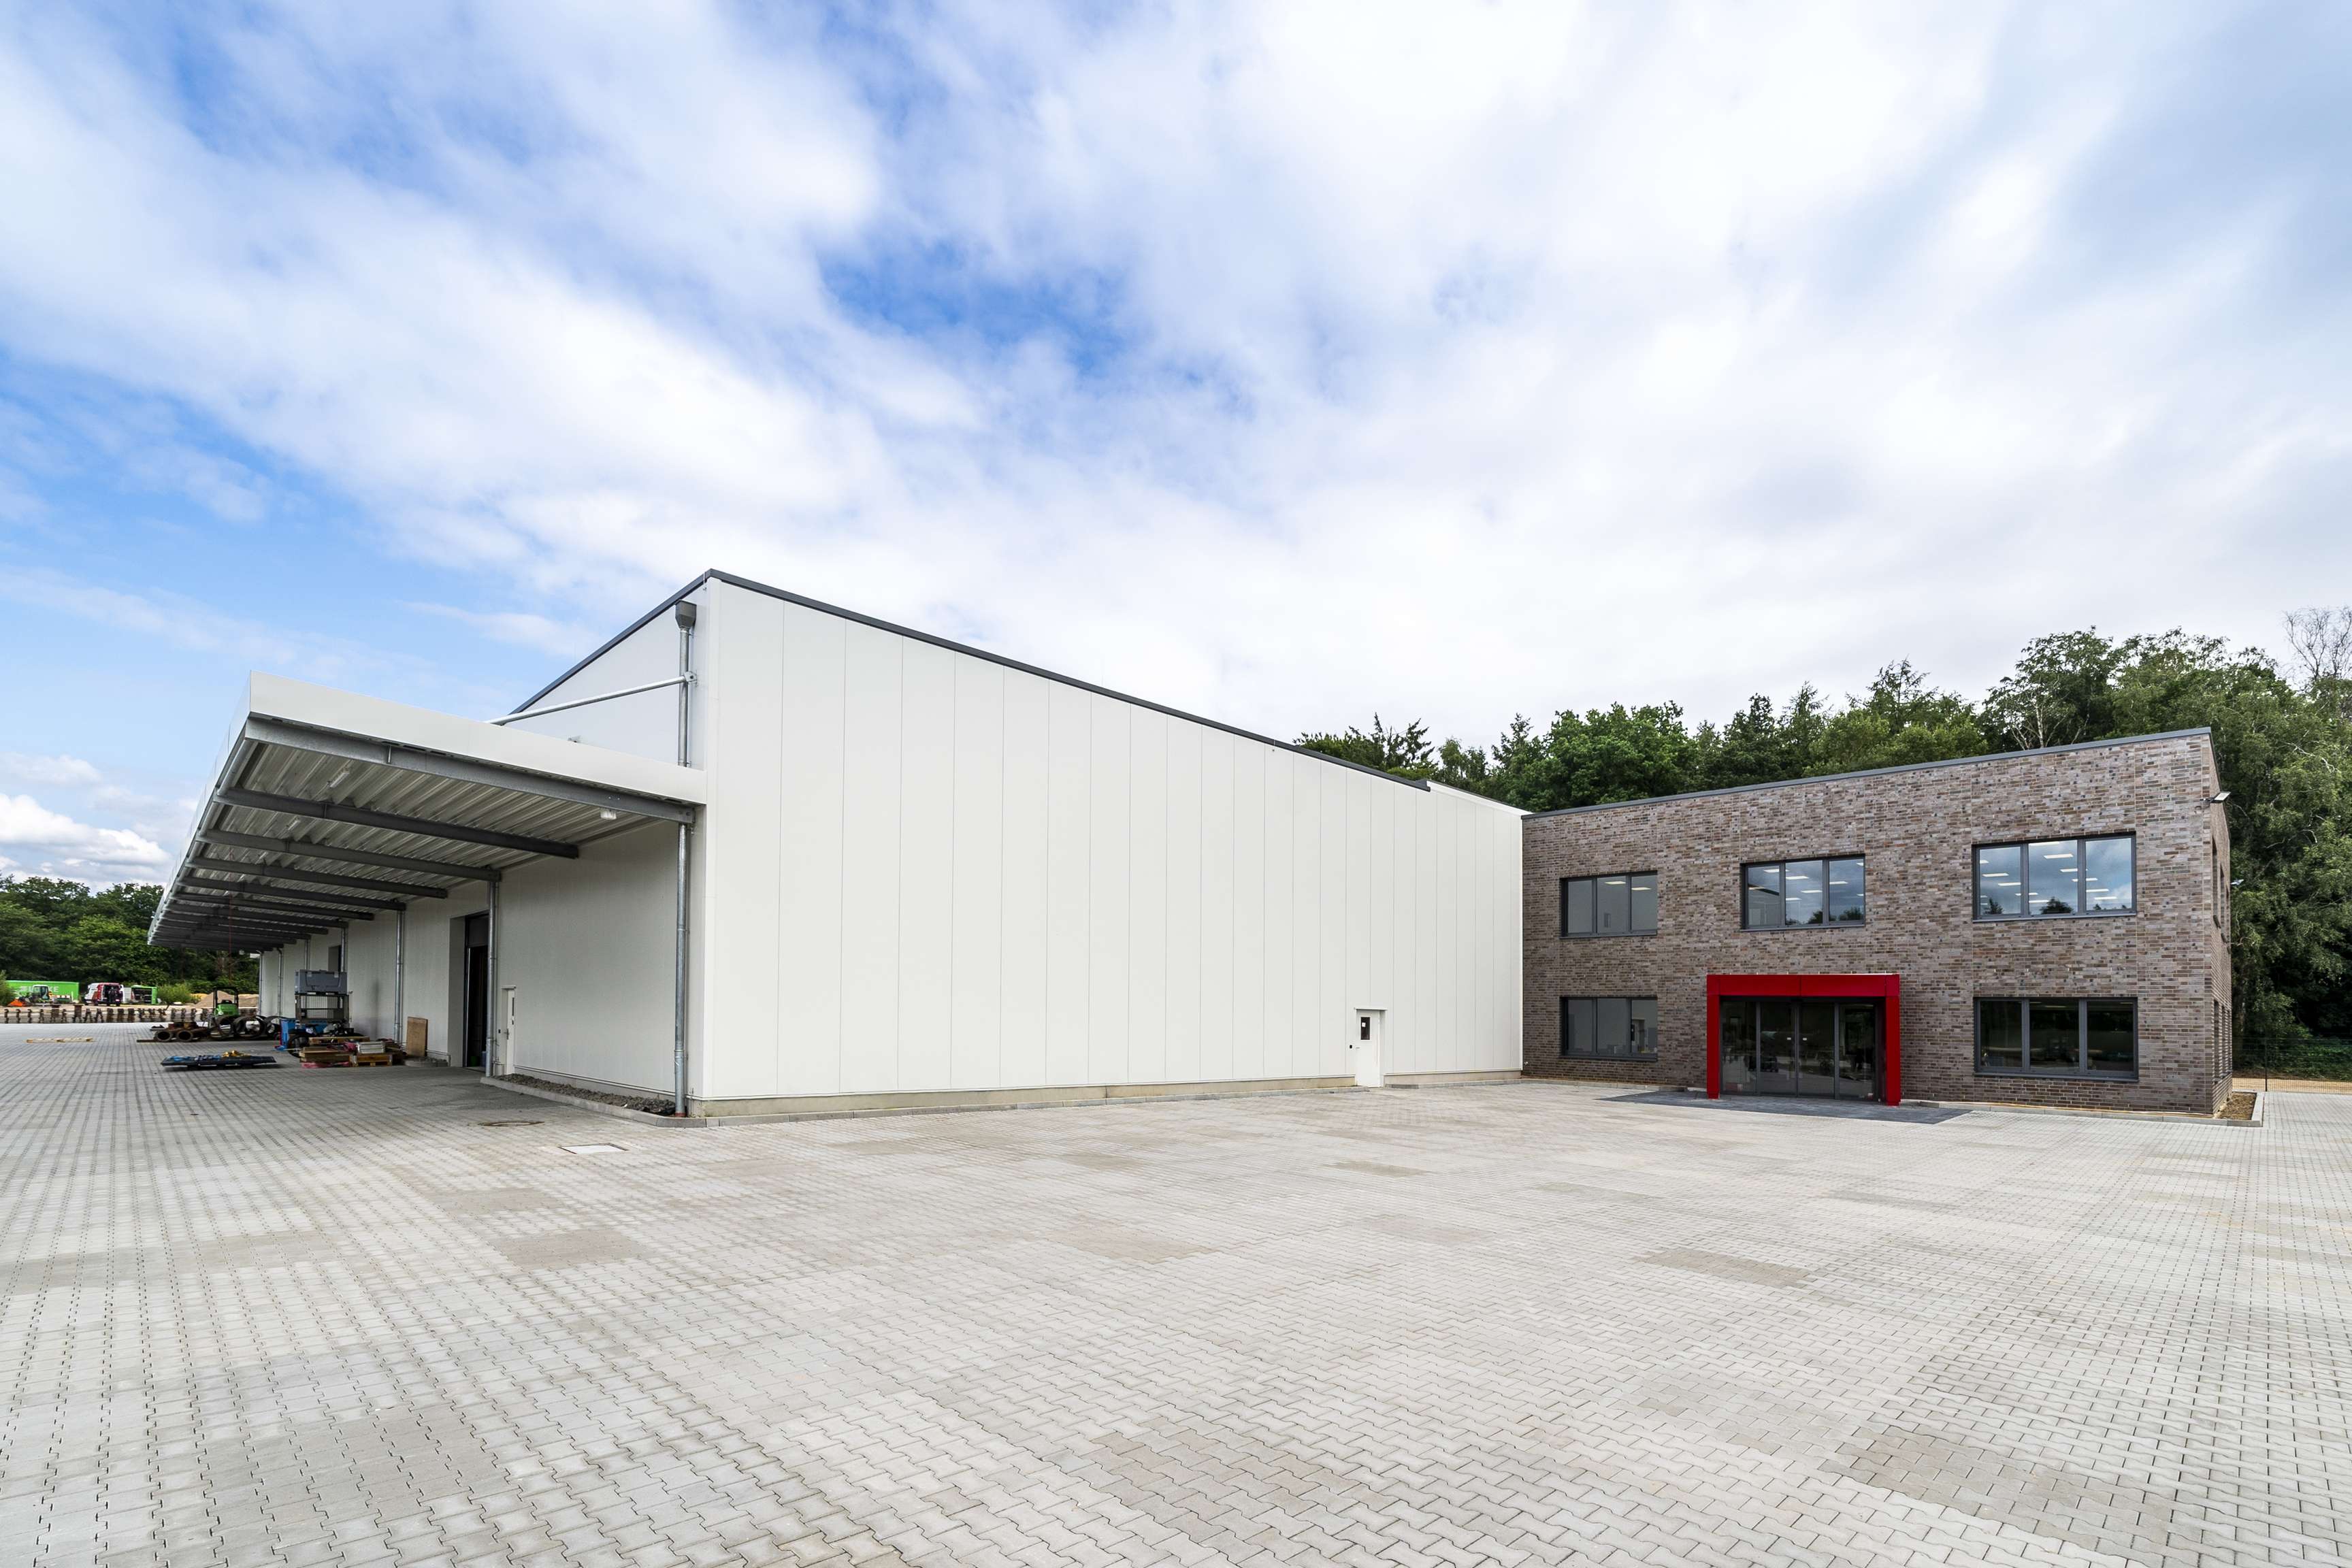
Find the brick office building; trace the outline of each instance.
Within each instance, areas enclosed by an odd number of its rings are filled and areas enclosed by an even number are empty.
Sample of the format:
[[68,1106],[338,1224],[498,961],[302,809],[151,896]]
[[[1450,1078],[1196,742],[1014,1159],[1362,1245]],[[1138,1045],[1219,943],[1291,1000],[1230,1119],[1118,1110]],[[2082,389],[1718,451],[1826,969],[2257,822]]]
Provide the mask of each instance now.
[[2230,973],[2227,931],[2230,847],[2209,731],[2200,730],[1537,814],[1523,822],[1525,1052],[1529,1075],[1706,1087],[1710,1093],[2011,1101],[2211,1112],[2228,1090]]

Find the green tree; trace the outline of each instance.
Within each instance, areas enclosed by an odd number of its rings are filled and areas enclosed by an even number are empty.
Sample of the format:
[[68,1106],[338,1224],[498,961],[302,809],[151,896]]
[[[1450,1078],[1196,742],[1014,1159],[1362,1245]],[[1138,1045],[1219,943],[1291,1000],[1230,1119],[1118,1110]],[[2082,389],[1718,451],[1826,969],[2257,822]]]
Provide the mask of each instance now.
[[81,981],[112,980],[148,984],[168,977],[162,953],[147,945],[143,932],[106,916],[92,914],[78,919],[64,933],[60,944],[62,961],[71,973],[70,977]]
[[1454,788],[1482,795],[1489,793],[1494,778],[1487,753],[1483,748],[1464,746],[1457,739],[1448,738],[1437,747],[1438,768],[1432,776],[1434,781]]
[[1995,685],[1981,710],[1979,722],[1997,750],[2027,750],[2108,737],[2116,734],[2113,689],[2116,674],[2129,658],[2126,648],[2100,636],[2095,628],[2046,636],[2028,643],[2012,671]]
[[1769,698],[1760,693],[1751,697],[1747,707],[1720,727],[1704,723],[1695,739],[1694,787],[1718,788],[1772,782],[1801,776],[1815,770],[1811,765],[1825,721],[1817,689],[1806,682],[1785,708],[1777,713]]
[[2251,1035],[2352,1037],[2352,995],[2347,995],[2347,953],[2352,953],[2352,727],[2325,684],[2294,685],[2261,652],[2231,653],[2221,640],[2172,633],[2126,641],[2113,683],[2113,721],[2117,734],[2210,726],[2223,789],[2238,889],[2231,901],[2235,1004],[2242,1028]]
[[[163,891],[153,884],[125,883],[95,891],[78,882],[56,879],[0,877],[0,971],[37,979],[84,981],[114,980],[153,984],[173,980],[209,984],[222,971],[223,954],[149,947],[144,940]],[[238,957],[228,965],[228,982],[248,991],[254,987],[257,971],[253,960]]]
[[1351,726],[1340,733],[1309,733],[1297,736],[1297,746],[1407,778],[1424,779],[1434,776],[1438,769],[1423,722],[1414,721],[1398,731],[1388,730],[1376,711],[1370,733]]
[[92,899],[89,889],[80,882],[37,876],[0,881],[0,892],[5,892],[6,900],[35,914],[46,926],[60,930],[85,912]]
[[1547,810],[1675,793],[1687,786],[1694,746],[1678,705],[1668,703],[1633,707],[1618,704],[1584,712],[1560,711],[1539,743],[1523,758],[1504,798],[1528,810]]
[[1885,666],[1876,675],[1866,696],[1853,699],[1822,722],[1819,732],[1806,747],[1805,773],[1819,775],[1977,755],[1988,749],[1975,710],[1959,695],[1933,689],[1907,659]]
[[[49,929],[36,912],[0,896],[0,970],[16,976],[37,979],[56,977],[50,972],[55,956]],[[0,882],[0,892],[5,892],[5,884]]]

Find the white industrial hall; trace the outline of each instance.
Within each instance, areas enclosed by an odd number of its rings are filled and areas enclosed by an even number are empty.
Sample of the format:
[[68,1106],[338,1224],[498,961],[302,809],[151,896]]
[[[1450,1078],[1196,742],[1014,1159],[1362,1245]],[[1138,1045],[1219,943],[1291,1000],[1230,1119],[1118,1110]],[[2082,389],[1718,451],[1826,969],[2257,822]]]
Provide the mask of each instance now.
[[1521,1068],[1520,813],[1486,799],[1390,775],[716,571],[697,579],[507,716],[467,720],[257,673],[150,931],[159,944],[262,952],[262,1010],[289,1015],[303,972],[340,972],[353,1025],[489,1074],[628,1095],[696,1115],[777,1114],[1515,1077]]

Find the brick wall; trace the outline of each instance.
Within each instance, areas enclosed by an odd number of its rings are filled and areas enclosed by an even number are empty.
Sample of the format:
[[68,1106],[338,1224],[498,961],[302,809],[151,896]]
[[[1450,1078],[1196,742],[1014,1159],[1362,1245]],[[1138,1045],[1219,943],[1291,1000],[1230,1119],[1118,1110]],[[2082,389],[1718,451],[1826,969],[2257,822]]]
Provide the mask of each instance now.
[[[2201,732],[1646,802],[1528,818],[1525,821],[1526,1070],[1532,1075],[1697,1086],[1706,1082],[1705,984],[1708,973],[1897,973],[1901,978],[1903,1092],[1906,1099],[1994,1100],[2209,1112],[2227,1090],[2228,1037],[2216,1038],[2216,998],[2225,1020],[2231,984],[2226,936],[2215,917],[2214,847],[2226,884],[2228,837],[2209,740]],[[2138,999],[2139,1076],[2135,1083],[1981,1076],[1975,1069],[1974,1000],[1978,995],[2128,996]],[[1981,923],[1973,918],[1973,848],[1979,844],[2129,831],[2136,835],[2136,914]],[[1744,863],[1856,853],[1866,856],[1867,921],[1860,924],[1749,931],[1740,929],[1740,871]],[[1658,1060],[1653,1064],[1561,1059],[1559,999],[1565,995],[1656,995],[1659,1007]],[[1559,882],[1563,877],[1656,871],[1660,906],[1656,935],[1577,939],[1560,936]]]

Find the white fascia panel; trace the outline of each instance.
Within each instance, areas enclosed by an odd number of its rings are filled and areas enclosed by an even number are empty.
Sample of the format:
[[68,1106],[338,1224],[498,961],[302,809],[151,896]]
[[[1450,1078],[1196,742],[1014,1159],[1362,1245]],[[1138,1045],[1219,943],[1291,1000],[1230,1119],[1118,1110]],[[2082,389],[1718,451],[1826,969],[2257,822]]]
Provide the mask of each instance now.
[[700,805],[708,800],[706,781],[699,772],[668,763],[508,728],[257,671],[249,677],[247,716],[274,719],[359,740],[394,744],[557,779],[583,783],[681,804]]

